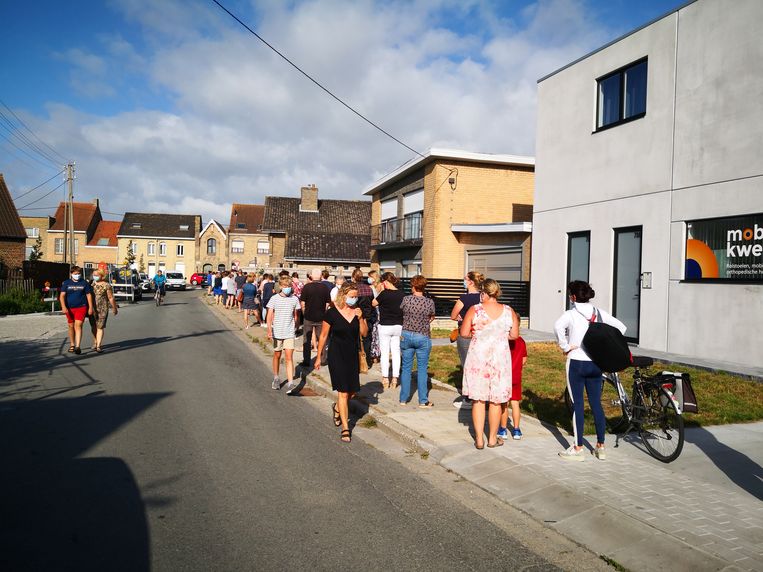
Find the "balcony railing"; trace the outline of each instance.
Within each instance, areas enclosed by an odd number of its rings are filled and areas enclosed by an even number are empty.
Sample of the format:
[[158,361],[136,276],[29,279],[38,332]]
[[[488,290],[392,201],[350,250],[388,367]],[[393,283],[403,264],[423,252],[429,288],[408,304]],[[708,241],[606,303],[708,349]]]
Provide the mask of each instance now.
[[391,219],[384,221],[379,225],[375,225],[371,227],[371,241],[372,245],[401,243],[411,241],[418,241],[422,239],[423,219],[422,213],[407,214],[404,218]]

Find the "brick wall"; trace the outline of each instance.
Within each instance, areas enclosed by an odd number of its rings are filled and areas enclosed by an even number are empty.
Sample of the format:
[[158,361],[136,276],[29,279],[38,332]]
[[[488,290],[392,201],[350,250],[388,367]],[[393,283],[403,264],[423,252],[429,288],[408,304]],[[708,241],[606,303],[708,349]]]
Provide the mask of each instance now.
[[12,270],[14,270],[22,268],[25,255],[25,239],[0,239],[0,259],[6,266]]

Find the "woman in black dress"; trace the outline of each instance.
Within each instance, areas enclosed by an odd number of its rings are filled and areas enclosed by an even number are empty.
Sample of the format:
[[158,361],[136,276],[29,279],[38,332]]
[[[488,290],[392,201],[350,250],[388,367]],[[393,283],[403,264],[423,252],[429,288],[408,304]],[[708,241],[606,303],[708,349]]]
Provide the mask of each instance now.
[[[349,401],[360,388],[359,371],[359,337],[368,335],[368,327],[360,309],[356,307],[358,299],[357,286],[351,282],[345,282],[339,290],[334,306],[327,311],[323,323],[318,348],[318,356],[322,352],[330,336],[331,341],[328,350],[328,365],[333,389],[338,392],[337,402],[332,405],[335,426],[341,426],[341,440],[347,443],[351,441],[348,418],[349,414]],[[321,367],[318,359],[313,370],[317,372]]]

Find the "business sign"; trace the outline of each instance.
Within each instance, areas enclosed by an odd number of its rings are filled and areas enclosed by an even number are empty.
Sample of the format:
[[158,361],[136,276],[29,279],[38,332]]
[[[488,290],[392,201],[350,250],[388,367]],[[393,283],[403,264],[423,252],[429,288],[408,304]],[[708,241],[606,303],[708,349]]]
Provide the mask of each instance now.
[[702,220],[687,222],[687,231],[685,280],[723,279],[741,281],[763,281],[763,214],[740,216]]

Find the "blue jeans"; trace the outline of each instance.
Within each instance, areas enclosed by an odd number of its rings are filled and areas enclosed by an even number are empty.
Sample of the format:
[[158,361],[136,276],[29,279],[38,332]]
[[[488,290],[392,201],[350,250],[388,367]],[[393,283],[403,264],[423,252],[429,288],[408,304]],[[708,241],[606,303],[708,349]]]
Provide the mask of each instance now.
[[427,335],[406,331],[402,331],[401,348],[402,359],[400,381],[400,402],[407,402],[411,393],[411,380],[414,355],[417,361],[417,390],[419,403],[424,404],[428,402],[428,362],[432,345],[431,340]]
[[568,383],[573,402],[573,424],[575,443],[578,447],[583,445],[584,410],[583,391],[587,393],[590,407],[593,414],[598,443],[604,443],[606,422],[605,416],[601,402],[601,398],[603,385],[602,372],[593,362],[589,361],[569,359],[568,364]]

